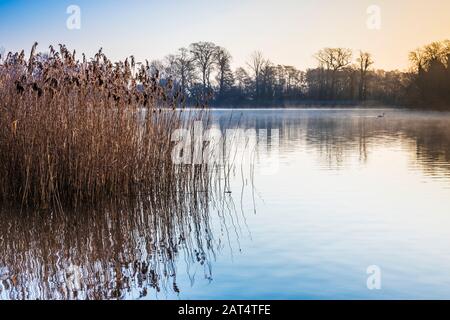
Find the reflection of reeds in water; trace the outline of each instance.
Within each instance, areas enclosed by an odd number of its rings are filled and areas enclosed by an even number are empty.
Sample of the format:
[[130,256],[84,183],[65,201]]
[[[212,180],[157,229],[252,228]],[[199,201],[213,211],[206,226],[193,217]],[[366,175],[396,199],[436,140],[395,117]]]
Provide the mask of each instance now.
[[188,269],[194,264],[203,268],[205,277],[211,278],[211,262],[218,247],[211,230],[210,206],[206,201],[205,196],[200,193],[196,196],[177,201],[165,197],[157,207],[151,200],[142,199],[134,203],[103,203],[100,209],[83,210],[53,214],[36,212],[16,212],[5,210],[0,214],[0,299],[94,299],[137,298],[158,293],[178,293],[176,264],[179,259],[186,261]]

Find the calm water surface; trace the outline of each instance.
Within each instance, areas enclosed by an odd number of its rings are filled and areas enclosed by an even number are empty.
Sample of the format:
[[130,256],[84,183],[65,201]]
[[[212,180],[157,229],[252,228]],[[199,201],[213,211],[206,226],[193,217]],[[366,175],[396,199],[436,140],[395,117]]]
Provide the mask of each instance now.
[[[213,112],[213,123],[225,128],[279,129],[279,141],[268,139],[269,148],[258,148],[252,176],[238,168],[232,171],[230,189],[222,201],[209,205],[207,211],[183,221],[173,221],[163,226],[157,221],[158,211],[147,216],[142,209],[120,210],[55,217],[44,221],[35,215],[28,217],[4,214],[0,219],[0,299],[35,298],[224,299],[351,299],[450,298],[450,114],[384,110],[302,110],[217,110]],[[381,269],[381,290],[368,290],[366,269],[374,264]],[[276,155],[276,169],[267,170],[264,160]],[[387,113],[383,119],[376,116],[383,112]],[[178,236],[168,240],[170,233]]]

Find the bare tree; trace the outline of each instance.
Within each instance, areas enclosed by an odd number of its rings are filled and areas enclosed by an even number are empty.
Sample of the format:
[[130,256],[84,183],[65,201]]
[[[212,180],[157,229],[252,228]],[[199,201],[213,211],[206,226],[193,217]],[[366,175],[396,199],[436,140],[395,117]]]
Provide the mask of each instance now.
[[222,96],[224,92],[227,85],[232,85],[233,79],[231,68],[231,60],[232,58],[229,52],[225,48],[221,47],[217,47],[214,58],[215,58],[215,62],[217,66],[218,72],[217,79],[219,86],[219,96]]
[[414,71],[420,72],[423,68],[425,63],[425,53],[423,49],[421,48],[420,48],[409,53],[409,60],[413,63],[413,67]]
[[423,47],[419,48],[414,51],[410,52],[409,56],[409,60],[413,63],[414,71],[419,72],[419,73],[424,70],[427,70],[433,62],[439,62],[444,65],[448,66],[450,53],[450,40],[443,40],[445,41],[435,42],[431,43]]
[[444,57],[446,59],[444,51],[446,50],[445,46],[443,42],[434,42],[424,47],[424,50],[425,58],[429,64],[433,61],[438,61],[443,62]]
[[276,72],[276,68],[271,61],[267,60],[265,60],[261,70],[261,82],[260,95],[267,99],[272,99],[274,95],[274,88],[276,80],[275,81]]
[[177,78],[176,61],[177,57],[173,54],[170,54],[166,56],[162,62],[164,70],[161,70],[163,74],[167,77],[169,77],[175,80]]
[[241,93],[241,94],[245,94],[248,90],[249,87],[251,87],[251,79],[247,72],[244,68],[240,67],[235,71],[235,76],[238,88]]
[[207,88],[210,88],[210,75],[213,69],[214,63],[214,58],[217,48],[215,44],[210,42],[198,42],[190,44],[190,51],[193,57],[193,60],[200,70],[202,75],[203,93],[203,100],[206,96],[206,92]]
[[193,58],[190,54],[189,50],[185,48],[180,48],[176,56],[175,63],[175,67],[178,79],[180,83],[181,92],[186,95],[188,88],[195,79],[195,68]]
[[[352,51],[350,49],[342,48],[326,48],[319,51],[315,56],[318,61],[321,68],[326,67],[326,81],[328,81],[328,76],[331,72],[331,84],[329,87],[328,97],[334,98],[336,81],[337,73],[341,70],[347,66],[351,64],[352,55]],[[327,88],[328,84],[327,82]]]
[[359,63],[360,73],[359,94],[359,99],[361,100],[365,100],[367,95],[367,74],[370,66],[374,64],[374,61],[370,53],[360,51],[357,61]]
[[250,60],[251,61],[246,64],[250,67],[254,74],[255,88],[255,95],[258,99],[260,95],[260,91],[261,73],[264,67],[267,62],[263,57],[262,53],[259,51],[255,51],[251,56]]
[[166,65],[162,60],[154,59],[156,60],[152,60],[149,65],[149,71],[150,75],[157,77],[161,79],[166,77],[165,70],[166,72]]

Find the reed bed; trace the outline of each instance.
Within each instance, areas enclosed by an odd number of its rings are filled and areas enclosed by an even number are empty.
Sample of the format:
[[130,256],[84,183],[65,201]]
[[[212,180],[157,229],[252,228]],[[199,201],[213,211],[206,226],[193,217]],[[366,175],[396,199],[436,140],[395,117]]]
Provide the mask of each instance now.
[[36,54],[37,43],[35,43],[28,58],[23,52],[10,53],[0,61],[0,71],[0,198],[2,202],[19,203],[23,206],[47,208],[53,206],[74,206],[87,203],[93,204],[104,198],[129,197],[144,194],[158,202],[158,197],[175,197],[188,188],[195,176],[206,175],[202,168],[194,170],[176,168],[171,159],[173,144],[171,137],[173,130],[205,116],[205,111],[183,117],[184,103],[183,95],[175,89],[171,80],[162,85],[157,71],[151,74],[148,63],[136,64],[133,57],[116,63],[111,62],[101,50],[89,61],[84,55],[79,59],[62,44],[57,51],[51,46],[49,54]]

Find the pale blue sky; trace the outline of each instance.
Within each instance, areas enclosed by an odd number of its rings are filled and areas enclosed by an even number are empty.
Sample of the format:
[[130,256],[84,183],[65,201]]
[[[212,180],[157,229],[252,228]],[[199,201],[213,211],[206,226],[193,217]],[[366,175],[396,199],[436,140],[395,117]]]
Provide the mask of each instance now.
[[[12,1],[0,0],[0,45],[9,50],[29,49],[35,40],[39,41],[41,50],[46,50],[49,44],[64,43],[80,52],[86,52],[90,57],[100,46],[114,60],[133,54],[140,60],[161,58],[194,41],[212,41],[229,49],[234,58],[234,66],[244,65],[253,50],[260,50],[275,63],[288,64],[303,68],[315,65],[313,54],[321,48],[328,46],[345,46],[357,50],[362,49],[373,53],[377,62],[375,67],[390,69],[398,67],[402,69],[408,66],[407,56],[409,51],[428,42],[450,38],[450,0],[339,0],[229,0],[225,1],[189,0],[180,1],[106,0],[48,0],[34,1],[16,0]],[[366,10],[370,4],[378,4],[381,9],[382,27],[380,31],[369,30],[366,26],[367,15]],[[66,25],[66,9],[71,3],[81,7],[81,30],[67,30]]]

